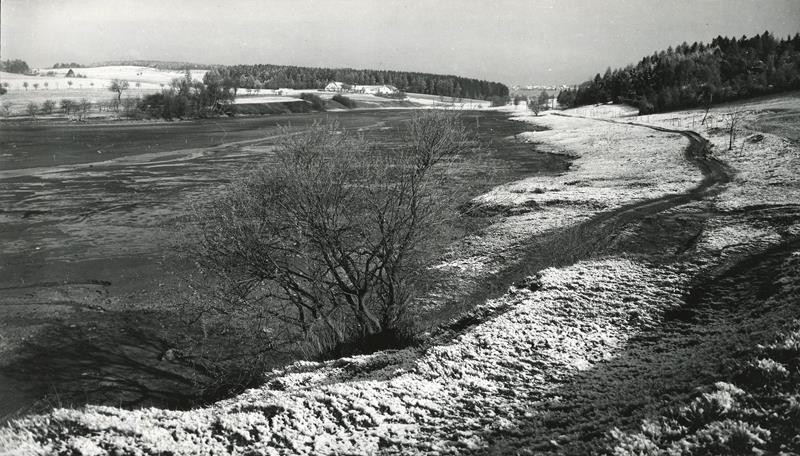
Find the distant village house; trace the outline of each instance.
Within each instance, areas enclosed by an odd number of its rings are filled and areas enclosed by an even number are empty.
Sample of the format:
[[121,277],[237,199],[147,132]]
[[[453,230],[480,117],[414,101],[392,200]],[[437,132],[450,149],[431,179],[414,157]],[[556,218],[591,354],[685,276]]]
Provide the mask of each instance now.
[[395,86],[391,85],[350,85],[337,81],[333,81],[326,85],[324,89],[326,91],[343,93],[341,92],[372,94],[395,94],[400,92]]
[[350,90],[351,86],[348,85],[341,82],[333,81],[325,86],[324,90],[330,92],[345,92]]
[[376,94],[395,94],[399,92],[399,91],[395,86],[391,85],[358,85],[354,87],[354,91],[359,93]]

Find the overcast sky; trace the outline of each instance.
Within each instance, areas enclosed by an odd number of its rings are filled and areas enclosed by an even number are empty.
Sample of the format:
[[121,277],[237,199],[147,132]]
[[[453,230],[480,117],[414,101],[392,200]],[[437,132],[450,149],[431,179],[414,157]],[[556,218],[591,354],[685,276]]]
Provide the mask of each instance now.
[[369,0],[1,0],[0,49],[1,59],[20,58],[37,68],[68,61],[87,63],[115,59],[149,59],[228,64],[241,63],[266,63],[317,66],[412,70],[477,77],[508,83],[576,83],[612,67],[634,62],[642,56],[681,42],[708,41],[718,35],[750,35],[768,30],[780,37],[800,32],[800,0],[530,0],[524,1],[474,0]]

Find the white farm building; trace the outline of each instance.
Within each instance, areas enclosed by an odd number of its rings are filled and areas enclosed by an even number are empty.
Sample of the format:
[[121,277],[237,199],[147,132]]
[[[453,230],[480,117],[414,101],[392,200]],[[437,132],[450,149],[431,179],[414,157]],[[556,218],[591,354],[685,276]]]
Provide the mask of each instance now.
[[327,84],[324,88],[325,91],[332,92],[343,92],[350,91],[351,87],[350,85],[340,82],[334,81]]
[[327,84],[324,89],[325,91],[334,92],[347,92],[354,93],[377,94],[395,94],[400,91],[393,85],[351,85],[336,81],[334,81]]
[[400,92],[395,86],[389,85],[357,85],[353,87],[353,91],[355,92],[371,94],[394,94]]

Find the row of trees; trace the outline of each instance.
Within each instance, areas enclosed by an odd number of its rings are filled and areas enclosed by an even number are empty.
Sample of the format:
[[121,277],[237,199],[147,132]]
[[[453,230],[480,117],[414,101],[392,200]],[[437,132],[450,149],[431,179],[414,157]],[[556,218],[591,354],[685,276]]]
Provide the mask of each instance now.
[[[137,98],[133,98],[117,99],[116,97],[107,101],[93,102],[85,98],[79,100],[63,99],[58,103],[54,100],[46,100],[40,104],[33,102],[28,103],[24,108],[24,113],[35,119],[37,115],[43,114],[48,115],[59,111],[68,116],[75,116],[78,120],[82,120],[89,113],[93,110],[102,111],[113,111],[127,117],[136,117],[140,110],[138,110],[141,100]],[[11,115],[13,104],[5,101],[2,105],[2,113],[7,118]]]
[[392,85],[403,91],[408,92],[439,95],[460,98],[489,99],[493,97],[507,97],[509,92],[508,87],[500,83],[448,75],[441,75],[426,73],[383,70],[365,70],[320,68],[258,64],[256,65],[236,65],[217,69],[223,77],[230,80],[235,88],[254,89],[266,88],[271,89],[285,88],[300,89],[318,89],[324,87],[329,81],[339,81],[352,85]]
[[219,68],[221,65],[215,65],[199,64],[187,62],[167,61],[153,60],[139,59],[137,60],[117,60],[97,62],[87,65],[88,67],[111,66],[127,66],[148,67],[163,70],[181,71],[186,69],[201,70],[209,70],[213,68]]
[[610,102],[624,102],[637,106],[642,114],[708,105],[714,102],[726,101],[800,88],[800,33],[778,41],[769,31],[749,38],[745,36],[738,39],[718,36],[708,45],[696,42],[690,45],[686,43],[645,57],[637,64],[614,70],[609,69],[575,88],[561,92],[558,97],[559,104],[573,106]]
[[57,63],[52,66],[53,69],[68,68],[84,68],[84,66],[80,64],[73,62],[69,62],[71,63]]

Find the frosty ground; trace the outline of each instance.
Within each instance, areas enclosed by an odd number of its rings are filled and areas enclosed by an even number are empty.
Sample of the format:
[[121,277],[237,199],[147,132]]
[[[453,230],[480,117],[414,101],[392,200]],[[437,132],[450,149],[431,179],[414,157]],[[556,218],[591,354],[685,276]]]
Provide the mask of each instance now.
[[[798,387],[800,342],[800,158],[797,139],[775,117],[797,113],[800,100],[796,95],[742,103],[743,119],[735,147],[730,151],[723,120],[731,105],[710,112],[718,120],[698,125],[700,110],[641,118],[607,109],[538,115],[509,113],[548,130],[520,134],[518,140],[534,142],[549,152],[575,157],[570,170],[561,175],[523,179],[496,188],[472,201],[472,207],[493,217],[491,227],[453,247],[449,258],[437,267],[463,272],[418,310],[423,315],[434,313],[449,299],[478,304],[447,325],[429,328],[430,337],[423,346],[325,362],[301,362],[269,374],[264,386],[206,408],[184,411],[89,406],[23,418],[0,430],[0,447],[13,454],[61,452],[79,454],[590,454],[711,454],[800,452]],[[692,128],[709,141],[681,131]]]

